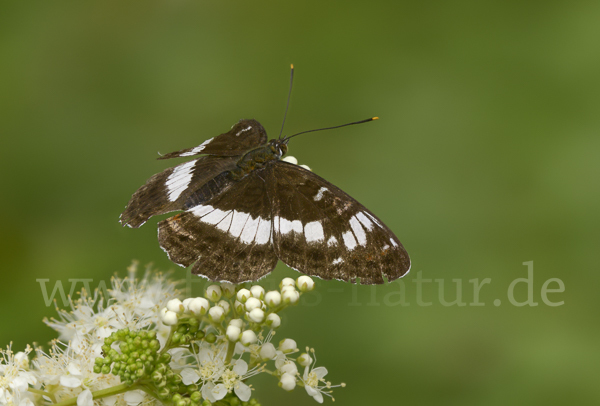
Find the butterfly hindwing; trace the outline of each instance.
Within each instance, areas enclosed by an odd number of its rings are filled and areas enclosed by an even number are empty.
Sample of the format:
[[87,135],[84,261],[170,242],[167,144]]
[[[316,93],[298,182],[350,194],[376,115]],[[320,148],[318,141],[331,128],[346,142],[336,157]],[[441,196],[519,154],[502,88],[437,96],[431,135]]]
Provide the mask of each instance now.
[[358,276],[363,284],[384,283],[383,274],[391,281],[406,274],[411,266],[408,255],[395,235],[376,217],[362,205],[340,189],[311,172],[298,166],[281,161],[275,161],[267,169],[267,180],[269,197],[273,205],[274,246],[277,256],[287,265],[304,273],[326,279],[336,279],[353,282]]
[[271,209],[264,182],[258,171],[249,174],[224,193],[217,195],[209,201],[191,208],[186,211],[159,223],[159,242],[172,261],[186,267],[193,264],[192,273],[204,276],[212,280],[225,280],[235,283],[258,279],[273,270],[277,262],[277,258],[273,250],[272,237]]
[[266,144],[268,139],[266,132],[260,123],[252,119],[245,119],[240,121],[232,127],[230,131],[205,141],[197,147],[185,149],[163,155],[158,159],[166,159],[180,157],[188,157],[202,154],[224,156],[232,156],[241,155],[249,150],[260,146]]
[[121,223],[130,227],[137,228],[144,224],[152,216],[184,209],[186,202],[192,193],[223,173],[235,168],[237,157],[221,157],[205,156],[167,169],[151,177],[147,182],[134,193],[120,219]]

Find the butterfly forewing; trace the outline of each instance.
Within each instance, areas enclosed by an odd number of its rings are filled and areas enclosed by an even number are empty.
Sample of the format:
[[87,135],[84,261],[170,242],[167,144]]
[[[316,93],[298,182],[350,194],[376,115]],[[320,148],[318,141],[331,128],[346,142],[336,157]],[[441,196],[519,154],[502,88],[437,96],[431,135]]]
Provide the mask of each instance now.
[[188,157],[203,154],[223,156],[232,156],[241,155],[249,150],[257,147],[266,144],[268,139],[266,132],[260,123],[255,120],[249,119],[240,121],[232,127],[230,131],[205,141],[197,147],[185,149],[163,155],[160,159],[166,159],[180,157]]
[[159,243],[168,254],[171,260],[185,267],[193,264],[192,273],[204,276],[212,280],[240,283],[244,281],[256,280],[273,270],[278,260],[272,248],[272,227],[270,202],[266,194],[265,184],[260,172],[252,172],[224,193],[218,194],[209,201],[191,208],[184,212],[159,223]]
[[358,276],[364,284],[384,283],[383,274],[391,281],[402,276],[410,269],[410,261],[408,255],[395,235],[377,218],[367,209],[343,191],[313,173],[298,166],[280,161],[269,164],[267,171],[268,192],[273,208],[274,246],[277,256],[287,265],[304,273],[326,279],[336,279],[353,282]]
[[186,208],[185,203],[192,193],[196,191],[222,173],[230,171],[236,166],[237,157],[222,157],[205,156],[168,169],[151,177],[147,182],[134,193],[120,219],[121,223],[130,227],[137,228],[144,224],[152,216],[167,213]]

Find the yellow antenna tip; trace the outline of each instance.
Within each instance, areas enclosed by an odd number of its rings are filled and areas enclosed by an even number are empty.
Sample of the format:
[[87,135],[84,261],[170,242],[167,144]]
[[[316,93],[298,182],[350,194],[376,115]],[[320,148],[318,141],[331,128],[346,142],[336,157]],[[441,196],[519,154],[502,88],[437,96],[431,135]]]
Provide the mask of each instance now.
[[292,63],[291,65],[291,69],[294,69],[294,65]]
[[372,120],[377,120],[380,118],[378,117],[373,117]]

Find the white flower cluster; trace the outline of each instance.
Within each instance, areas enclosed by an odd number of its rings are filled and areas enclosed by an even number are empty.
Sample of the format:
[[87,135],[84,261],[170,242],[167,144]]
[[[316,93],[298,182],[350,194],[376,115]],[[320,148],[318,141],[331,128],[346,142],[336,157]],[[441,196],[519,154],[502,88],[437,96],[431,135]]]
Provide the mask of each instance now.
[[71,311],[58,310],[59,318],[44,321],[60,333],[60,339],[53,342],[48,352],[36,347],[34,360],[29,361],[30,347],[14,355],[11,346],[0,352],[0,405],[17,406],[34,406],[47,404],[89,406],[126,406],[171,404],[181,406],[207,405],[221,401],[232,405],[250,401],[249,405],[260,406],[252,396],[252,387],[245,381],[262,372],[276,377],[281,388],[289,391],[300,385],[318,402],[323,402],[323,395],[330,396],[331,388],[343,385],[332,385],[324,380],[327,370],[323,367],[315,368],[314,349],[300,354],[295,341],[289,338],[272,343],[275,331],[281,324],[280,312],[287,307],[298,303],[301,295],[314,289],[314,281],[308,276],[282,279],[278,290],[266,291],[260,284],[245,288],[228,283],[214,284],[207,287],[203,297],[181,298],[175,283],[161,276],[151,278],[148,272],[141,280],[135,278],[136,267],[134,263],[127,278],[114,278],[106,299],[98,291],[91,295],[84,291],[79,299],[71,302]]

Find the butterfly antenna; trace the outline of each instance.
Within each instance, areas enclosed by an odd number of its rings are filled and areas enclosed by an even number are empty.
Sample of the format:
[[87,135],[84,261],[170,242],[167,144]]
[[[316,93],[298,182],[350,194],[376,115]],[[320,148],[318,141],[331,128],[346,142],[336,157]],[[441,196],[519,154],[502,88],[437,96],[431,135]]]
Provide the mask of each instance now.
[[292,89],[294,73],[294,67],[292,63],[291,66],[290,82],[288,95],[286,107],[281,129],[278,139],[281,139],[284,127],[290,102]]
[[378,117],[374,117],[355,122],[345,124],[331,127],[322,128],[305,131],[298,133],[292,135],[284,138],[283,140],[287,145],[287,143],[291,138],[296,136],[302,134],[319,131],[333,129],[339,128],[352,125],[360,124],[372,121],[377,120],[380,118]]

